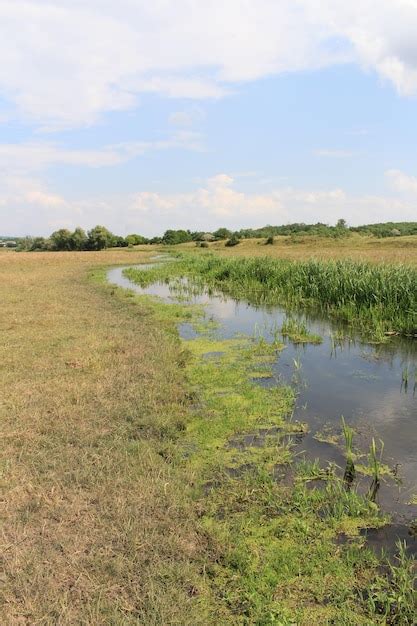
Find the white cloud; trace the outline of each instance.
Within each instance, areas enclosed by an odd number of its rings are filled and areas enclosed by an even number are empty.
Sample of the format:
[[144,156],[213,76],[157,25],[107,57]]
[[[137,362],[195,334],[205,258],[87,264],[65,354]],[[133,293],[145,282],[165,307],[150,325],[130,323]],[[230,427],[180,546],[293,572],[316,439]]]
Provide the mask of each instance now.
[[347,61],[375,71],[404,94],[417,93],[417,5],[415,0],[364,0],[348,3],[343,0],[215,0],[208,2],[197,0],[119,0],[115,3],[108,0],[0,0],[0,22],[3,28],[0,43],[0,93],[13,104],[20,116],[54,128],[93,124],[103,112],[124,110],[137,106],[139,93],[154,92],[170,97],[201,99],[222,97],[242,83],[270,75],[318,68]]
[[4,230],[11,235],[46,234],[61,226],[73,228],[79,225],[87,229],[101,222],[117,233],[140,232],[146,235],[159,234],[169,228],[188,228],[198,230],[212,230],[222,225],[233,229],[261,226],[267,223],[282,224],[298,221],[334,223],[343,216],[351,225],[393,220],[415,220],[415,203],[413,199],[385,196],[353,196],[340,189],[299,189],[291,187],[277,187],[268,193],[250,193],[241,191],[233,178],[223,172],[210,178],[194,190],[184,193],[164,193],[148,190],[140,191],[134,194],[117,194],[111,197],[98,196],[73,200],[63,197],[36,178],[0,174],[0,222]]
[[407,194],[417,194],[417,177],[412,176],[408,175],[401,171],[395,169],[391,169],[386,172],[386,176],[392,188],[396,191]]
[[200,133],[189,130],[178,130],[166,139],[155,141],[147,141],[127,142],[106,146],[102,149],[82,150],[66,148],[54,143],[40,142],[35,142],[16,144],[0,144],[0,167],[5,171],[18,171],[26,174],[34,170],[43,170],[52,165],[70,165],[75,166],[98,167],[114,166],[151,151],[178,148],[199,151],[203,150],[203,138]]

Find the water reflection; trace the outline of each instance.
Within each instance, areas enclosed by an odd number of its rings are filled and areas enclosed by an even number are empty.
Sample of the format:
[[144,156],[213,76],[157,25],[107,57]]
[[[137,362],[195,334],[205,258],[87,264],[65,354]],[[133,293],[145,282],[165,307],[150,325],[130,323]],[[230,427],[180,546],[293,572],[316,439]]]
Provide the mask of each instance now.
[[[314,433],[327,425],[340,432],[341,415],[355,430],[355,446],[367,452],[371,438],[384,440],[384,464],[397,467],[402,483],[401,492],[395,496],[387,489],[379,489],[378,498],[392,511],[395,500],[394,515],[410,517],[416,514],[417,508],[407,504],[417,492],[417,399],[415,391],[415,379],[417,368],[417,340],[395,337],[388,344],[370,345],[351,333],[346,337],[346,328],[319,315],[295,315],[291,316],[305,321],[310,332],[324,337],[320,345],[298,344],[285,340],[286,346],[272,367],[273,377],[259,384],[274,385],[278,381],[297,386],[297,403],[293,419],[308,423],[311,432],[302,442],[311,455],[329,461],[336,457],[340,459],[340,453],[332,446],[321,444],[314,439]],[[187,291],[191,304],[205,304],[206,315],[220,323],[216,335],[222,338],[230,338],[239,334],[250,335],[256,334],[272,342],[288,314],[284,307],[248,304],[209,290],[194,290],[190,296],[186,281],[176,283],[176,291],[167,283],[159,283],[143,288],[130,282],[123,274],[123,268],[115,268],[108,272],[108,281],[142,294],[154,295],[168,302],[180,301]],[[181,336],[187,340],[197,335],[188,323],[180,327]]]

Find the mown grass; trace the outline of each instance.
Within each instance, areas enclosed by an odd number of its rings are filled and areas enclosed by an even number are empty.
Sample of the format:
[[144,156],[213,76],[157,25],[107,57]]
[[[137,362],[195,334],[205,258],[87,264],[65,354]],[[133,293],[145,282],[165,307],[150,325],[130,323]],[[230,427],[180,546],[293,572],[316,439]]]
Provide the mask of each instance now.
[[[381,573],[380,562],[358,535],[359,528],[386,523],[376,506],[365,497],[344,489],[343,478],[328,470],[324,489],[310,489],[306,478],[314,468],[293,466],[288,434],[302,427],[290,421],[293,391],[285,387],[272,391],[255,386],[250,379],[267,369],[282,346],[243,338],[223,343],[212,339],[209,332],[190,342],[180,342],[175,328],[179,320],[196,320],[199,312],[180,305],[167,305],[105,284],[105,271],[98,266],[147,260],[143,253],[123,251],[100,253],[59,253],[8,255],[0,266],[0,295],[2,304],[1,387],[0,413],[3,445],[0,454],[2,473],[2,580],[0,614],[5,624],[237,624],[362,625],[413,623],[412,573],[408,563],[400,563],[394,575]],[[232,445],[232,439],[269,428],[264,445],[245,449]],[[353,538],[345,545],[337,545],[336,538],[342,532]],[[408,594],[399,614],[399,596],[406,589]]]
[[309,260],[296,262],[280,259],[254,258],[225,259],[214,255],[207,254],[199,256],[187,255],[175,263],[152,269],[149,275],[130,269],[129,277],[144,282],[165,279],[170,276],[188,276],[201,283],[218,289],[234,297],[255,303],[282,304],[294,309],[315,310],[347,323],[374,340],[383,341],[386,335],[393,333],[417,335],[417,270],[404,265],[376,264],[346,260],[330,261]]
[[142,253],[109,251],[104,253],[5,253],[0,256],[1,341],[0,358],[1,490],[2,494],[0,615],[2,624],[119,624],[210,623],[210,617],[191,590],[198,587],[204,597],[202,561],[205,554],[204,539],[197,531],[193,506],[187,494],[188,479],[161,455],[161,449],[182,432],[190,404],[183,374],[182,351],[170,320],[156,323],[153,311],[146,302],[137,302],[129,294],[88,278],[88,273],[97,265],[140,262],[148,257]]

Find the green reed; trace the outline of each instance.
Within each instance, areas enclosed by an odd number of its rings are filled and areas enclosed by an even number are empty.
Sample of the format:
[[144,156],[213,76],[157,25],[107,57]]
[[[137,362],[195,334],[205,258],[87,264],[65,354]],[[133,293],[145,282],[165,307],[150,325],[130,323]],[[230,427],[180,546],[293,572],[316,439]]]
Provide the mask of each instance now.
[[372,475],[372,481],[369,492],[369,497],[371,501],[375,501],[378,492],[380,487],[380,483],[382,463],[382,457],[384,446],[383,441],[380,441],[381,447],[378,455],[378,452],[375,440],[376,439],[372,438],[369,455],[369,465]]
[[315,260],[299,261],[265,258],[237,258],[226,259],[210,254],[198,255],[185,255],[174,262],[162,264],[156,269],[144,271],[129,270],[129,277],[149,285],[155,277],[187,276],[197,283],[217,289],[234,297],[243,299],[256,304],[284,304],[289,308],[318,310],[348,323],[374,339],[381,341],[388,334],[395,333],[409,335],[417,334],[417,269],[399,264],[375,264],[350,260],[324,261]]
[[344,475],[344,479],[345,483],[349,486],[353,483],[356,473],[354,463],[353,440],[354,431],[351,427],[347,425],[343,416],[342,417],[342,429],[344,437],[345,443],[346,462],[346,466]]

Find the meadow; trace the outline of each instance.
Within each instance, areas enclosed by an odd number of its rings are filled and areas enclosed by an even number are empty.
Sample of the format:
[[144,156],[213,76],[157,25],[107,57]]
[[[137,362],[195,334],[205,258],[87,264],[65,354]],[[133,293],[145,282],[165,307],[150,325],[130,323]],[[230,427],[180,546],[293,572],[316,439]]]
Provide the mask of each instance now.
[[[403,263],[409,265],[417,265],[417,235],[409,236],[382,238],[355,234],[346,237],[335,239],[327,237],[307,236],[290,237],[286,236],[275,236],[273,245],[266,245],[266,239],[244,239],[235,247],[226,247],[224,241],[210,243],[208,249],[222,256],[233,257],[263,257],[280,258],[294,260],[305,260],[310,259],[327,260],[346,259],[378,263]],[[196,244],[183,244],[174,248],[190,251],[194,251]]]
[[[271,391],[254,385],[251,378],[268,374],[269,364],[283,346],[249,338],[214,342],[198,311],[185,305],[167,305],[105,283],[107,267],[148,262],[155,248],[96,252],[32,253],[0,252],[1,347],[0,351],[2,514],[0,614],[4,623],[79,624],[259,624],[342,625],[413,624],[414,616],[413,565],[403,552],[390,566],[363,545],[362,528],[383,526],[387,520],[371,499],[345,488],[344,479],[330,469],[326,474],[313,463],[294,466],[288,437],[304,426],[288,420],[295,399],[292,389],[283,385]],[[263,448],[243,452],[230,446],[230,440],[254,429],[279,429]],[[196,276],[207,262],[213,263],[213,271],[238,271],[234,259],[208,260],[204,256],[186,261]],[[200,334],[193,342],[180,341],[176,327],[183,319],[200,326]],[[259,260],[238,261],[245,271],[258,267]],[[311,482],[320,477],[325,483],[325,489],[311,489]],[[241,255],[246,243],[220,254]],[[346,460],[351,463],[351,437],[349,433]],[[341,533],[351,538],[346,544],[336,542]],[[276,465],[282,473],[281,480],[271,474]],[[258,249],[276,248],[250,243]]]

